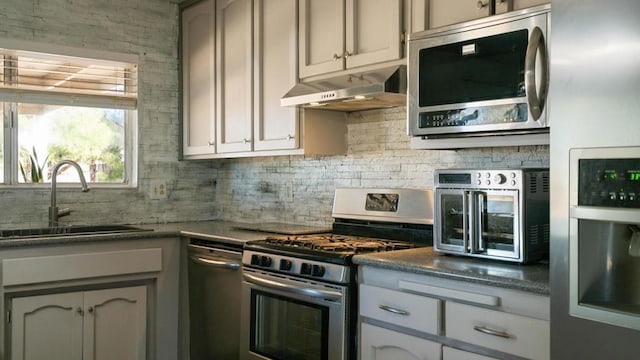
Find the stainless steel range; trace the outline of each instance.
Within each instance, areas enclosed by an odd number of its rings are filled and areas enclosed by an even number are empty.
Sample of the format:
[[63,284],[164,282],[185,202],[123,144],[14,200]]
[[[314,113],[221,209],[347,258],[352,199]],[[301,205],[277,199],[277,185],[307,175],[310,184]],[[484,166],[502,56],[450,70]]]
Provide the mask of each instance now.
[[432,245],[433,201],[431,190],[418,189],[336,189],[332,214],[334,220],[332,233],[296,235],[275,235],[263,240],[246,242],[243,256],[242,323],[241,359],[302,360],[355,359],[357,347],[356,327],[357,313],[357,271],[351,260],[355,254],[405,249],[417,246],[428,246]]

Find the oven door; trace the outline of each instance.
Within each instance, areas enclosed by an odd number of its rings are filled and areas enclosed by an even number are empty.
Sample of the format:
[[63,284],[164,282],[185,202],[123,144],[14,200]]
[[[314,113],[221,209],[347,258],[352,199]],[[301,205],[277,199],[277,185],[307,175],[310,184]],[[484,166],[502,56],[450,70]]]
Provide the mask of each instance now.
[[347,305],[348,287],[315,282],[284,276],[279,276],[249,268],[244,268],[243,273],[242,324],[241,359],[300,360],[347,359],[346,337],[348,322]]
[[500,259],[514,261],[522,261],[520,221],[519,190],[478,190],[436,189],[436,215],[434,241],[436,250],[443,252],[465,254],[473,256]]

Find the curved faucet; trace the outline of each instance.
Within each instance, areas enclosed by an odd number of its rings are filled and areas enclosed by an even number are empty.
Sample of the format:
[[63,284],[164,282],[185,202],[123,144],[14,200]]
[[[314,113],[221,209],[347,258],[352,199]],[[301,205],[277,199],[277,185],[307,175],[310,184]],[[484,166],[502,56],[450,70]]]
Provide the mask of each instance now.
[[64,165],[70,165],[74,167],[77,171],[79,175],[82,186],[82,192],[88,192],[89,190],[87,183],[81,168],[79,164],[71,160],[62,160],[53,166],[51,177],[51,203],[49,209],[49,227],[53,227],[57,226],[58,218],[69,214],[71,210],[65,209],[59,211],[56,205],[56,186],[57,182],[56,180],[59,169]]

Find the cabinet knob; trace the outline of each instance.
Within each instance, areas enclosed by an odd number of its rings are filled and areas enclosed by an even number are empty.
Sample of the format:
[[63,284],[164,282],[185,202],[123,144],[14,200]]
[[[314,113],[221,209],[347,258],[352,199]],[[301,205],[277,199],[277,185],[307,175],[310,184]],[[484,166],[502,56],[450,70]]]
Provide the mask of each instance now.
[[288,134],[286,138],[287,140],[291,140],[294,139],[294,136],[293,136],[289,134]]
[[215,146],[215,142],[213,141],[208,141],[208,145],[211,146]]
[[82,316],[83,314],[84,316],[84,312],[82,308],[82,307],[78,307],[76,310],[77,313]]
[[248,139],[244,138],[243,141],[244,144],[246,144],[250,142],[250,139]]
[[480,0],[478,0],[477,3],[477,8],[480,9],[484,8],[488,6],[488,2]]
[[337,54],[338,53],[334,53],[333,56],[333,60],[336,61],[337,61],[342,58],[342,56]]
[[92,306],[88,308],[88,310],[89,314],[93,314],[94,310],[94,309]]
[[346,51],[344,55],[345,59],[353,55],[354,54],[348,51]]

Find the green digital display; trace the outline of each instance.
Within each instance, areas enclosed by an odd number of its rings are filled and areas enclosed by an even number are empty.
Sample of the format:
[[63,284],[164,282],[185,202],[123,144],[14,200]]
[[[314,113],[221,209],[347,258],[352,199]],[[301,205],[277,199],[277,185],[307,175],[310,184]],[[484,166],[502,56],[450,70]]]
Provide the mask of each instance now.
[[614,171],[605,171],[603,174],[603,179],[606,180],[617,180],[618,176],[618,174]]
[[640,170],[629,170],[627,173],[627,177],[629,181],[635,181],[633,182],[640,181]]

